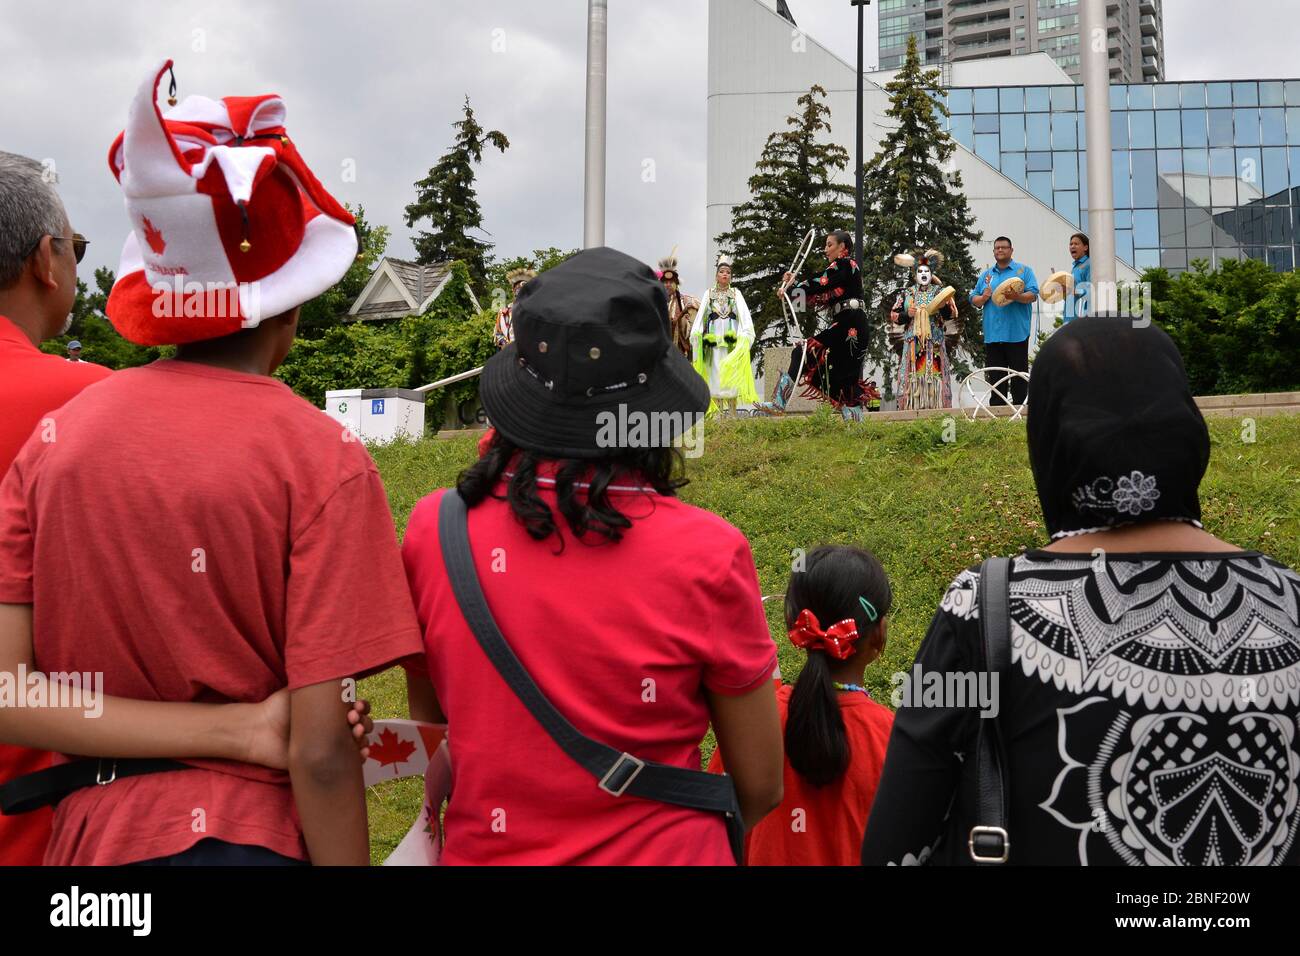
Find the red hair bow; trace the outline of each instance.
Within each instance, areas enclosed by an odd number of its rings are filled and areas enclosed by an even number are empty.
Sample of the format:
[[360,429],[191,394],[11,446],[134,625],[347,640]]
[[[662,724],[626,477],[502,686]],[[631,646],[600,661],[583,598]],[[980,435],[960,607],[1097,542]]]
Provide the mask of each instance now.
[[810,609],[805,609],[800,612],[794,626],[787,632],[791,643],[807,651],[822,650],[838,660],[845,660],[852,655],[855,643],[859,636],[855,619],[849,618],[840,621],[823,631],[815,614]]

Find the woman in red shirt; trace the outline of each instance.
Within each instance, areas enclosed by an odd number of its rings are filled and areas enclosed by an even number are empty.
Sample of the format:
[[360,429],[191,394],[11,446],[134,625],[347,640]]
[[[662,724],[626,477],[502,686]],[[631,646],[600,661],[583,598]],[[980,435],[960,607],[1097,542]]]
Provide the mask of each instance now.
[[[884,568],[872,553],[852,547],[823,546],[808,554],[805,569],[792,574],[785,598],[785,614],[791,642],[807,652],[806,662],[795,684],[781,686],[777,693],[785,740],[784,797],[782,804],[750,833],[746,846],[746,862],[751,865],[858,866],[862,837],[881,774],[893,719],[892,711],[871,699],[862,684],[866,667],[884,651],[892,591]],[[722,760],[715,756],[709,770],[722,770]]]
[[457,489],[430,494],[413,509],[402,551],[425,642],[427,675],[408,670],[411,717],[447,723],[455,786],[446,811],[443,862],[451,864],[731,865],[734,861],[723,815],[610,791],[559,747],[507,685],[469,630],[452,590],[440,546],[438,520],[442,494],[459,494],[467,501],[470,554],[491,615],[526,671],[562,716],[586,736],[641,760],[699,770],[698,745],[711,722],[732,772],[744,821],[751,826],[781,801],[781,739],[772,682],[776,652],[764,618],[755,567],[746,538],[724,520],[675,497],[684,482],[676,440],[701,420],[709,402],[707,385],[669,341],[665,295],[650,268],[608,248],[584,251],[526,284],[514,306],[515,340],[486,363],[479,394],[495,430],[479,461],[459,477]]

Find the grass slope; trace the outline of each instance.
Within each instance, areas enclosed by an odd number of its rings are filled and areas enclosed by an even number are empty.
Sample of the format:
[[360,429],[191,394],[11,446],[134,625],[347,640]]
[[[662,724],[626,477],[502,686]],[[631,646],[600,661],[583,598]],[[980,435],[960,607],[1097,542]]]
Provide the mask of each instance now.
[[[847,426],[824,410],[810,417],[728,422],[709,426],[702,457],[687,463],[691,484],[681,493],[685,500],[720,514],[744,532],[751,544],[764,594],[782,594],[798,548],[807,551],[822,543],[851,543],[872,549],[887,568],[895,592],[887,652],[868,671],[868,685],[876,699],[888,703],[892,673],[907,670],[947,584],[960,570],[994,554],[1010,554],[1047,543],[1026,454],[1023,425],[1004,422],[955,422],[955,435],[942,419]],[[1259,418],[1253,442],[1245,442],[1240,421],[1211,420],[1212,457],[1201,495],[1206,529],[1240,546],[1262,550],[1292,566],[1300,566],[1300,417]],[[433,489],[449,485],[474,456],[476,436],[371,449],[384,478],[399,535],[416,500]],[[374,787],[369,795],[372,857],[378,863],[391,851],[417,815],[422,791],[417,779]],[[404,684],[399,673],[389,671],[363,683],[378,716],[405,716]],[[768,603],[768,617],[786,681],[794,680],[803,658],[787,641],[779,600]]]

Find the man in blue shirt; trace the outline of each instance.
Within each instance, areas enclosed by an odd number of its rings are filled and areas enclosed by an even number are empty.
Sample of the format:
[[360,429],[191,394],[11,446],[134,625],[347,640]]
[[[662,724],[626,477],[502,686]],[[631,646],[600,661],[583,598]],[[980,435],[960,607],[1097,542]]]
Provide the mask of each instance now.
[[[1033,269],[1012,259],[1013,247],[1010,238],[999,236],[994,243],[995,264],[981,275],[970,295],[972,304],[983,310],[983,323],[986,348],[986,366],[1003,367],[1028,373],[1028,343],[1031,325],[1032,305],[1038,298],[1039,287]],[[1005,384],[990,397],[990,405],[1007,404],[1000,393],[1009,392],[1012,400],[1017,405],[1025,403],[1027,392],[1027,380],[1016,377]],[[1003,282],[1014,276],[1024,282],[1024,289],[1004,306],[992,301],[993,292]],[[995,375],[993,384],[1001,377]]]

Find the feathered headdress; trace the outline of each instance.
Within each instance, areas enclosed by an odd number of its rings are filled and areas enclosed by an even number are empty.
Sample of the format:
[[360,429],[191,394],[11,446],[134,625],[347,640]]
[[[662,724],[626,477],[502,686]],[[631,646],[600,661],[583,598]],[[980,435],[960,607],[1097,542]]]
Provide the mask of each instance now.
[[731,268],[734,264],[734,258],[726,253],[720,253],[717,258],[715,269],[719,269],[725,266]]
[[537,272],[530,268],[517,268],[507,273],[506,277],[507,281],[512,287],[517,284],[522,282],[526,282],[536,277]]
[[942,265],[945,259],[941,252],[930,247],[923,252],[918,251],[915,255],[906,253],[895,254],[893,262],[897,265],[904,268],[911,269],[924,265],[930,268],[933,282],[938,282],[937,271]]
[[661,258],[658,263],[659,278],[669,277],[675,281],[680,281],[680,275],[678,267],[677,249],[675,245],[669,255]]

